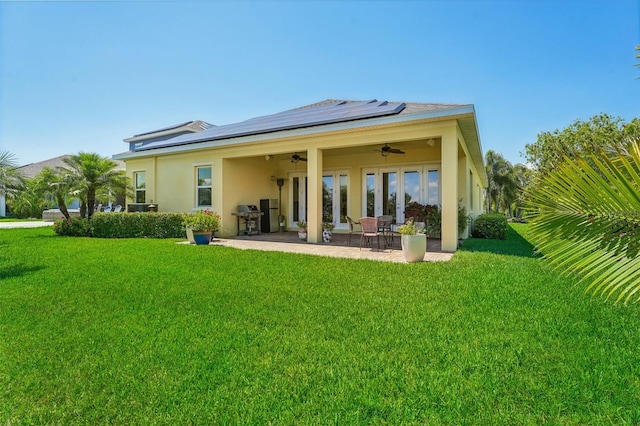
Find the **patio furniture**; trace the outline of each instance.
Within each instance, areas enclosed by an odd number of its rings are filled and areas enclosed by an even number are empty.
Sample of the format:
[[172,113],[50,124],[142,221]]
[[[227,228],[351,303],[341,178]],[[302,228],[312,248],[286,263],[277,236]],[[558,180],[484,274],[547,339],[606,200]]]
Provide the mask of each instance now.
[[392,231],[393,215],[383,215],[378,217],[378,230],[382,233],[385,243],[386,247],[392,246],[394,241],[394,236]]
[[349,233],[348,246],[350,246],[351,237],[354,232],[354,225],[360,225],[360,222],[353,221],[353,219],[348,216],[346,216],[349,228]]
[[113,212],[121,212],[122,208],[122,206],[120,205],[116,205],[114,209],[113,208]]
[[377,241],[378,251],[380,248],[380,240],[379,238],[381,234],[378,227],[379,226],[377,218],[369,217],[364,217],[359,219],[362,230],[361,240],[360,245],[360,250],[361,250],[363,243],[372,247],[371,238],[376,237]]

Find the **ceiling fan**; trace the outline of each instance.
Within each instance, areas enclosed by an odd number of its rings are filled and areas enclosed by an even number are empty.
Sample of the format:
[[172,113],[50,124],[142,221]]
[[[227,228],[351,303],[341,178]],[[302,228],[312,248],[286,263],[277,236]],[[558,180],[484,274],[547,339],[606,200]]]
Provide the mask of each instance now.
[[297,152],[290,156],[291,163],[297,163],[298,161],[302,161],[306,162],[307,160],[307,158],[301,157]]
[[385,143],[382,148],[378,150],[373,151],[380,152],[383,157],[387,157],[390,153],[397,154],[405,154],[405,152],[401,150],[390,147],[389,145]]

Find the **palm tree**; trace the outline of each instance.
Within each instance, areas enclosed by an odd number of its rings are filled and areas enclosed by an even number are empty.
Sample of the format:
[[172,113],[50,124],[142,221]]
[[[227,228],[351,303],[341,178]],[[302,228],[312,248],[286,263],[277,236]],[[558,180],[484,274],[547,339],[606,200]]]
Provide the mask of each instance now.
[[64,171],[71,186],[74,190],[72,194],[81,201],[80,212],[81,217],[85,217],[85,211],[90,219],[93,214],[96,197],[107,198],[114,193],[124,193],[128,187],[127,179],[124,170],[116,170],[117,164],[111,160],[103,157],[95,153],[87,153],[82,152],[64,160],[67,166]]
[[590,154],[584,158],[567,159],[555,170],[539,177],[528,193],[528,208],[532,213],[531,236],[538,249],[555,269],[564,274],[575,274],[583,281],[589,281],[588,290],[611,297],[617,294],[617,302],[624,299],[625,303],[635,296],[636,301],[640,300],[640,172],[640,146],[636,140],[631,146],[627,154],[618,149],[616,156],[608,157],[602,149],[599,154]]
[[7,151],[0,151],[0,195],[9,195],[14,194],[24,186],[24,178],[18,169],[18,165],[14,155]]
[[[488,180],[487,195],[486,199],[487,203],[487,212],[496,211],[500,211],[501,206],[505,205],[504,194],[506,188],[510,186],[514,186],[513,182],[510,176],[512,172],[512,166],[510,162],[505,159],[502,155],[490,149],[485,155],[486,171]],[[492,209],[495,204],[495,210]]]
[[55,200],[61,212],[68,221],[71,218],[67,208],[66,203],[72,199],[72,182],[70,176],[62,170],[58,169],[55,170],[48,167],[45,167],[38,176],[38,178],[43,188],[44,194],[52,196]]

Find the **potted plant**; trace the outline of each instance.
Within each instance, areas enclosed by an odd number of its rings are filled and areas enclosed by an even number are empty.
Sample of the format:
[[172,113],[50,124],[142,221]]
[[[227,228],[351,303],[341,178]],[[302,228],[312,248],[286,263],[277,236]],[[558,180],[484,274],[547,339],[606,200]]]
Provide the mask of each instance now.
[[427,220],[428,210],[429,206],[421,204],[417,202],[410,202],[405,208],[404,214],[407,221],[412,219],[412,221],[418,229],[424,228]]
[[207,209],[195,211],[195,213],[185,214],[184,221],[188,237],[191,243],[190,232],[193,236],[193,240],[195,244],[209,244],[214,233],[219,230],[220,222],[220,216],[211,210]]
[[423,261],[426,252],[427,244],[427,237],[423,229],[419,229],[411,219],[397,228],[397,232],[401,234],[401,243],[403,255],[406,261],[410,263],[419,262]]
[[331,222],[326,222],[322,224],[323,230],[323,242],[327,243],[331,242],[332,236],[332,230],[334,229],[335,225]]
[[298,230],[298,235],[301,240],[306,240],[307,238],[307,225],[305,221],[301,220],[297,222]]

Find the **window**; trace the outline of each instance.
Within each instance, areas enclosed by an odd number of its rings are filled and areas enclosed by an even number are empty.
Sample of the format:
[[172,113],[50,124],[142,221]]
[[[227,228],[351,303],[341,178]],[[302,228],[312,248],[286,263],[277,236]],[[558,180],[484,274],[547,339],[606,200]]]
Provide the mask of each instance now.
[[146,203],[146,183],[145,172],[134,172],[135,192],[135,203]]
[[197,167],[196,170],[197,181],[196,196],[196,206],[212,206],[212,170],[211,166],[206,166],[204,167]]

